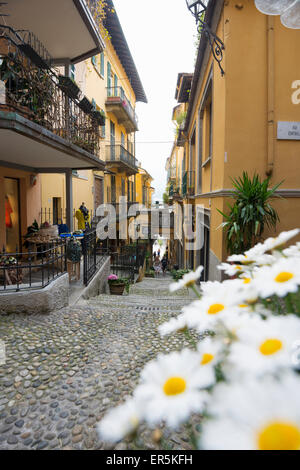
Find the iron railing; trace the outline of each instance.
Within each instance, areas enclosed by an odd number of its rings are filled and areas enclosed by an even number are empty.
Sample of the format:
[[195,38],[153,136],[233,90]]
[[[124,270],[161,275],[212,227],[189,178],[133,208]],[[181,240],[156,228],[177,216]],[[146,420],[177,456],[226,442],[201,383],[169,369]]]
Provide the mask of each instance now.
[[[40,210],[39,217],[40,225],[41,225],[46,222],[47,222],[51,225],[67,224],[67,211],[65,208],[61,208],[56,211],[54,211],[50,208],[41,208]],[[74,208],[72,212],[73,226],[75,230],[78,226],[78,222],[76,218],[76,209]],[[93,215],[94,216],[93,210],[89,210],[90,219],[90,223],[93,219]]]
[[138,119],[134,109],[126,96],[124,91],[122,87],[117,87],[119,86],[113,87],[113,86],[107,88],[107,98],[108,102],[114,102],[114,98],[119,98],[118,102],[121,104],[121,105],[126,111],[130,118],[136,125],[136,127],[138,123]]
[[127,150],[121,145],[107,145],[106,148],[106,161],[109,162],[122,162],[128,165],[134,169],[138,170],[138,162],[136,158]]
[[[0,33],[0,111],[13,111],[36,123],[73,144],[99,157],[99,126],[93,116],[82,109],[80,104],[82,96],[79,89],[78,99],[71,98],[56,72],[48,66],[49,57],[44,50],[34,40],[34,45],[25,42],[26,37],[33,41],[30,33],[26,36],[24,31],[19,33],[6,26],[1,26]],[[34,48],[42,51],[44,56],[40,57]]]
[[85,286],[87,286],[93,278],[96,273],[104,263],[106,261],[108,254],[106,250],[104,251],[100,249],[98,245],[97,240],[96,230],[92,230],[84,233],[84,237],[82,241],[83,263],[83,281]]
[[182,192],[183,196],[193,196],[195,193],[195,171],[193,170],[191,171],[186,171],[183,177],[182,184]]
[[66,260],[66,245],[64,240],[58,240],[53,242],[47,242],[40,244],[36,251],[20,252],[17,248],[15,253],[7,253],[4,249],[0,256],[0,292],[15,292],[23,290],[38,289],[44,288],[67,271]]

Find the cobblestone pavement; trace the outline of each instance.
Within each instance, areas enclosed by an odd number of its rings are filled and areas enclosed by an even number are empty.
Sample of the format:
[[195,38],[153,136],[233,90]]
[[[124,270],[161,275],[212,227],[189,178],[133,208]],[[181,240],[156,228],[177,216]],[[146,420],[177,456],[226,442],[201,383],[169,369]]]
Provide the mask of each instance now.
[[[182,306],[190,301],[186,290],[171,296],[168,290],[169,279],[146,279],[141,283],[132,286],[130,295],[116,296],[102,295],[89,301],[66,308],[50,315],[40,314],[36,312],[31,315],[15,314],[0,316],[0,341],[5,342],[6,362],[0,366],[0,449],[110,449],[107,445],[100,442],[94,426],[109,408],[123,402],[125,397],[131,394],[137,383],[142,366],[158,353],[179,349],[188,344],[185,337],[161,339],[157,332],[157,326],[178,312]],[[135,443],[127,441],[118,444],[115,449],[156,448],[149,430],[143,428],[141,434]],[[162,432],[172,449],[188,449],[188,436],[183,428],[172,435],[167,429]]]

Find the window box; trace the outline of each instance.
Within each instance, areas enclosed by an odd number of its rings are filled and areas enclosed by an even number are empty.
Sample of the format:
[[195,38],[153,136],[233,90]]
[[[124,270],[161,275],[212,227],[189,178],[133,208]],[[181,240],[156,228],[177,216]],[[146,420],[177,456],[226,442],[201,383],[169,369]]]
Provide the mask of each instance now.
[[96,120],[98,125],[100,126],[104,126],[105,124],[106,117],[104,112],[103,111],[95,110],[92,113],[92,118]]
[[60,75],[58,78],[59,78],[59,87],[72,99],[77,99],[78,96],[80,92],[80,89],[76,83],[69,77]]
[[78,103],[78,105],[84,112],[88,113],[88,114],[92,112],[94,108],[93,104],[85,97]]

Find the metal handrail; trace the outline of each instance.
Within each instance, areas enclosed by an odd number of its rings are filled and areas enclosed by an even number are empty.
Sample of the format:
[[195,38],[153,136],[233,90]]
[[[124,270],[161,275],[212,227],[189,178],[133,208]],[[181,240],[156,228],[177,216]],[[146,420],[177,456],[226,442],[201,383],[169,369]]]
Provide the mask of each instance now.
[[122,145],[107,145],[106,148],[106,160],[107,162],[116,161],[121,161],[127,164],[136,169],[138,168],[138,160]]
[[107,97],[108,99],[113,98],[120,98],[120,100],[123,106],[126,110],[130,116],[132,120],[134,120],[136,124],[138,123],[138,119],[134,109],[129,100],[126,96],[124,91],[122,87],[116,87],[112,86],[106,88],[107,92]]

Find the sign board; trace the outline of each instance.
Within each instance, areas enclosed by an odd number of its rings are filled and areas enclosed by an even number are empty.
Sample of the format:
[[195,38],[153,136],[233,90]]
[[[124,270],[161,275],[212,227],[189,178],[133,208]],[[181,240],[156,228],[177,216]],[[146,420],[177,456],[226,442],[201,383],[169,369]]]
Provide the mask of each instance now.
[[277,139],[282,140],[300,140],[300,122],[290,122],[280,121],[278,122],[277,133]]

